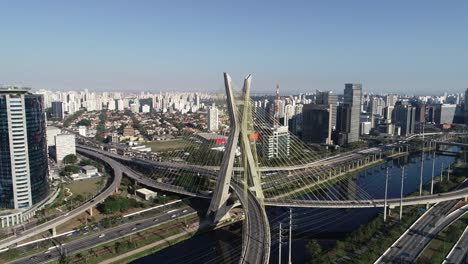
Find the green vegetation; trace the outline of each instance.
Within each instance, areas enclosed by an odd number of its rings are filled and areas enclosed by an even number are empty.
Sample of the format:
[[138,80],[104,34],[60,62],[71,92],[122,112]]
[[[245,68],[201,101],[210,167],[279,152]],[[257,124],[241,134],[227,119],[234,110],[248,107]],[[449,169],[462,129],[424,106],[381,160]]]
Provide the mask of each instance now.
[[144,204],[136,201],[136,200],[124,197],[116,196],[110,196],[102,203],[98,205],[97,209],[101,212],[105,214],[112,214],[118,212],[124,212],[128,210],[130,208],[140,207],[144,207]]
[[107,112],[106,110],[102,110],[99,116],[99,123],[96,128],[96,132],[95,139],[98,141],[104,141],[104,136],[106,127],[105,126],[106,121],[107,117]]
[[85,112],[84,110],[80,110],[71,115],[67,117],[67,119],[63,122],[63,126],[65,127],[69,127],[72,122],[74,121],[79,117]]
[[63,168],[63,169],[60,173],[61,176],[69,176],[73,174],[81,172],[80,171],[80,167],[73,165],[68,165]]
[[409,206],[403,210],[405,214],[401,222],[397,219],[390,218],[386,223],[383,222],[380,214],[368,223],[366,225],[362,225],[357,229],[350,233],[343,240],[338,240],[334,248],[328,251],[322,257],[318,259],[319,263],[334,263],[339,262],[338,260],[346,256],[348,259],[345,263],[372,263],[414,222],[422,213],[413,207]]
[[156,141],[144,143],[146,147],[150,147],[153,152],[160,152],[177,150],[181,150],[185,149],[188,145],[193,144],[189,141],[184,139],[176,139],[174,140],[170,140]]
[[310,240],[308,244],[307,243],[306,248],[310,256],[309,260],[307,262],[313,264],[317,263],[321,263],[320,259],[321,257],[322,249],[320,245],[317,241],[318,240]]
[[449,226],[441,232],[435,237],[417,260],[418,262],[423,263],[442,263],[452,247],[453,247],[458,240],[468,224],[468,216],[466,213],[464,216]]
[[70,256],[71,260],[71,263],[83,263],[96,264],[120,254],[126,253],[138,248],[158,241],[164,241],[159,245],[154,247],[147,251],[141,252],[138,256],[144,256],[157,251],[174,244],[180,241],[193,236],[196,233],[187,233],[177,239],[169,240],[167,238],[183,232],[184,228],[184,223],[181,222],[191,223],[196,222],[198,218],[192,216],[186,218],[174,221],[143,231],[137,233],[137,234],[128,236],[99,246],[77,254]]
[[98,178],[92,178],[94,179],[89,179],[81,181],[77,181],[66,185],[65,186],[70,189],[74,196],[76,195],[91,196],[98,192],[100,188],[102,179]]
[[81,120],[74,125],[77,126],[84,126],[88,127],[91,126],[91,121],[87,119],[83,119]]
[[67,164],[75,164],[77,161],[78,160],[76,155],[72,154],[68,154],[70,155],[65,156],[63,160],[64,163]]

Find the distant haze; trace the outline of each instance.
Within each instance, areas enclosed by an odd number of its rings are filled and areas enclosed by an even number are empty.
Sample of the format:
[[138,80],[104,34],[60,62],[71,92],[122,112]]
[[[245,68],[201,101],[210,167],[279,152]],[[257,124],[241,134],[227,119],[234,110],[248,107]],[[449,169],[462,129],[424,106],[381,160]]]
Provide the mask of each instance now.
[[280,84],[281,93],[313,92],[317,89],[342,93],[345,82],[362,82],[364,91],[421,94],[439,94],[443,92],[463,92],[468,86],[468,1],[433,1],[429,0],[363,1],[281,1],[277,0],[263,1],[134,1],[94,0],[72,1],[1,1],[2,19],[0,26],[0,84],[14,84],[32,87],[36,89],[79,90],[87,88],[92,90],[175,91],[223,91],[222,71],[229,72],[238,86],[242,86],[242,78],[249,73],[253,74],[252,93],[273,93],[276,82]]

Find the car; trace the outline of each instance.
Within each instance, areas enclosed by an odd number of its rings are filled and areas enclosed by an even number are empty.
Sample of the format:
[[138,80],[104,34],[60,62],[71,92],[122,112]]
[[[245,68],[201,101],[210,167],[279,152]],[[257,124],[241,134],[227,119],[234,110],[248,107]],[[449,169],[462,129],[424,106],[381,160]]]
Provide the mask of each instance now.
[[177,216],[175,214],[171,216],[171,218],[175,218]]
[[100,238],[106,237],[105,236],[104,232],[103,234],[100,234],[99,237]]
[[69,212],[64,215],[64,216],[68,216],[69,214]]
[[137,228],[135,227],[130,230],[134,231],[138,229]]
[[43,253],[45,254],[49,254],[50,252],[50,250],[48,250]]
[[155,222],[156,222],[160,219],[157,218],[152,221]]
[[135,226],[137,226],[141,225],[141,223],[136,223]]
[[189,210],[186,209],[181,212],[185,213]]
[[28,259],[30,260],[34,260],[38,257],[35,256],[33,256]]
[[50,254],[49,254],[45,256],[47,257],[45,258],[49,259],[53,256]]

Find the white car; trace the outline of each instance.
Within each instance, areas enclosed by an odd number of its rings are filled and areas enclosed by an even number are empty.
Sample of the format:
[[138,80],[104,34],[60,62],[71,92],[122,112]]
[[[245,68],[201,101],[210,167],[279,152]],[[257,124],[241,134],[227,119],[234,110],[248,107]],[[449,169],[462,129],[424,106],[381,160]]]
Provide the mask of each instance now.
[[99,238],[101,238],[105,237],[105,234],[101,234],[100,233]]
[[177,216],[175,214],[171,216],[171,218],[175,218]]

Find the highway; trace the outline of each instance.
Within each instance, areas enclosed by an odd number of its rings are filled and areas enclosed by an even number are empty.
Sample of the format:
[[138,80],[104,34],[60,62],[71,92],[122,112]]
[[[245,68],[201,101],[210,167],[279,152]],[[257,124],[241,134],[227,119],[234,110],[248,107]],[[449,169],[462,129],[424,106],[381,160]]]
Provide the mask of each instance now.
[[90,230],[88,235],[82,238],[68,242],[62,245],[62,249],[58,246],[55,248],[11,262],[9,263],[20,264],[30,264],[32,260],[34,263],[45,263],[50,262],[60,257],[61,252],[65,252],[69,255],[72,255],[81,251],[130,235],[152,227],[154,227],[177,219],[181,217],[196,214],[196,211],[191,208],[186,209],[175,209],[161,215],[142,220],[132,222],[108,229],[102,230]]
[[379,259],[374,263],[414,263],[419,256],[435,236],[441,231],[462,216],[468,211],[468,204],[451,212],[451,210],[458,201],[451,201],[449,202],[439,203],[435,205],[418,219]]
[[[99,194],[91,200],[84,203],[77,208],[65,213],[58,217],[37,226],[27,229],[20,234],[15,236],[9,237],[0,241],[0,249],[8,247],[18,243],[24,240],[35,236],[61,225],[74,218],[93,207],[102,202],[109,196],[118,189],[122,178],[123,165],[107,157],[103,156],[98,156],[99,159],[108,164],[113,168],[113,173],[114,175],[111,184]],[[81,154],[86,155],[95,156],[94,152],[86,150],[78,150]]]
[[240,263],[253,264],[263,263],[268,264],[270,253],[271,241],[269,223],[263,208],[256,197],[248,190],[247,201],[245,201],[244,188],[239,184],[232,181],[231,186],[241,202],[243,206],[245,214],[243,237],[243,246]]
[[457,242],[453,247],[445,259],[443,263],[444,264],[458,264],[467,263],[468,261],[468,226],[467,226],[464,231],[460,238]]
[[[165,183],[158,182],[155,180],[145,176],[142,176],[142,174],[134,171],[123,165],[122,170],[125,175],[146,186],[165,191],[194,197],[210,199],[212,197],[204,194],[190,192],[181,187]],[[88,155],[92,155],[95,157],[100,157],[104,154],[109,157],[114,159],[118,157],[119,160],[124,157],[107,152],[101,150],[93,149],[93,153]],[[90,151],[90,148],[80,146],[76,146],[78,151]],[[133,160],[129,159],[128,162],[133,162]]]

